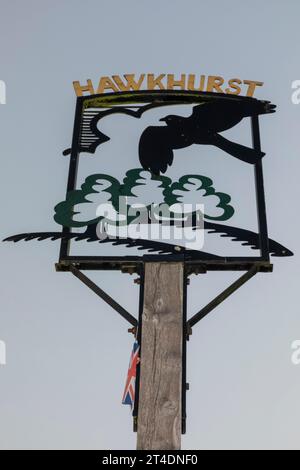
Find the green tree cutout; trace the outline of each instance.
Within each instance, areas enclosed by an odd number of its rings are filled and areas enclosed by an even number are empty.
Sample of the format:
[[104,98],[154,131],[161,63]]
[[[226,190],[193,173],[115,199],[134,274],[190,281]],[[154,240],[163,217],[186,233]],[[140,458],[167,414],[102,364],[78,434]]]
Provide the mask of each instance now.
[[[164,191],[172,184],[172,180],[165,176],[157,176],[148,171],[140,169],[132,169],[127,172],[120,190],[122,196],[126,197],[126,203],[128,208],[134,205],[136,206],[141,205],[149,211],[154,203],[158,206],[165,203],[164,198]],[[134,220],[136,216],[128,217],[128,224]]]
[[[180,178],[178,182],[172,183],[171,179],[165,176],[156,176],[140,168],[128,170],[122,184],[114,177],[104,174],[97,174],[87,177],[81,189],[72,191],[68,193],[66,200],[56,205],[54,220],[59,224],[66,227],[83,227],[97,223],[104,217],[97,214],[97,210],[101,204],[111,204],[116,214],[116,221],[111,220],[111,225],[128,225],[136,218],[137,214],[129,217],[125,221],[118,218],[120,207],[120,197],[125,198],[127,208],[134,206],[146,207],[148,212],[154,203],[159,211],[159,205],[166,204],[170,207],[170,213],[176,215],[176,204],[191,202],[190,196],[200,204],[204,204],[205,210],[204,218],[212,220],[229,220],[235,211],[230,204],[231,200],[230,196],[224,193],[215,191],[212,179],[199,175],[187,175]],[[214,215],[216,208],[222,214]]]
[[[102,217],[96,215],[97,208],[100,204],[107,203],[111,203],[117,212],[119,207],[120,184],[118,180],[106,174],[96,174],[88,177],[86,179],[80,190],[75,190],[69,192],[65,201],[61,202],[55,206],[55,211],[54,220],[59,224],[68,227],[82,227],[93,224],[98,222]],[[74,217],[79,214],[86,214],[85,220],[75,220]]]
[[[228,194],[221,192],[216,192],[213,186],[213,182],[210,178],[200,175],[185,175],[164,190],[165,201],[170,207],[172,212],[172,205],[174,209],[176,213],[176,204],[190,203],[195,202],[195,198],[198,204],[203,204],[205,212],[203,215],[205,219],[214,220],[219,220],[224,221],[230,219],[234,213],[234,208],[229,203],[231,202],[231,198]],[[209,211],[213,212],[216,208],[222,211],[221,215],[212,215]],[[194,195],[194,199],[190,197]]]

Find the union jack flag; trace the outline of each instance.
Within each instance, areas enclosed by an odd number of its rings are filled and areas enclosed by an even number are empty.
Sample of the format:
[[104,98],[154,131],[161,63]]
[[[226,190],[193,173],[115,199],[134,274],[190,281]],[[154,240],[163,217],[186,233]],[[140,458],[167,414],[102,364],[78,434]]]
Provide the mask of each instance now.
[[139,352],[140,348],[138,343],[139,342],[135,341],[133,347],[131,355],[130,360],[125,388],[122,401],[122,404],[130,405],[132,410],[134,408],[135,394],[136,373],[136,369],[139,362]]

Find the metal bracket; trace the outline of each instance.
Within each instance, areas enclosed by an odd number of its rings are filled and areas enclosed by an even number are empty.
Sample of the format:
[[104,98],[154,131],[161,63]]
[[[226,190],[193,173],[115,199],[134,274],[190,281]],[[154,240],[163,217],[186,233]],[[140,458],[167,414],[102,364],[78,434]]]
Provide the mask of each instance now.
[[137,319],[133,316],[104,291],[91,280],[84,274],[73,265],[69,265],[69,269],[75,277],[76,277],[81,281],[95,293],[101,298],[126,320],[134,327],[137,327],[138,323]]
[[192,317],[187,323],[187,328],[188,334],[191,334],[191,328],[206,316],[219,305],[224,301],[244,284],[252,278],[259,270],[258,266],[253,265],[246,273],[239,278],[208,304]]

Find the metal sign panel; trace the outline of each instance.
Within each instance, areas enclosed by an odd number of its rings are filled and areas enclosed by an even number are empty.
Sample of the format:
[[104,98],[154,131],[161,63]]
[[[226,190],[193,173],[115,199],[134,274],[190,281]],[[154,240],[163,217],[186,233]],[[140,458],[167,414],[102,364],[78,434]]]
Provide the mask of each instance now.
[[[8,238],[13,241],[50,238],[61,240],[58,268],[62,270],[75,263],[81,269],[119,269],[137,271],[142,262],[150,259],[164,261],[180,259],[188,263],[190,273],[204,269],[247,269],[256,262],[266,269],[270,266],[270,256],[291,256],[290,250],[268,237],[265,203],[262,162],[264,154],[260,146],[259,116],[275,112],[276,105],[249,97],[218,93],[166,90],[150,90],[111,93],[77,97],[72,145],[62,153],[70,159],[66,198],[56,205],[54,219],[62,228],[62,232],[52,232],[23,234]],[[239,142],[241,125],[247,126],[253,140],[246,145]],[[251,203],[253,207],[253,227],[247,227]],[[239,132],[235,139],[223,135],[237,128]],[[225,240],[228,246],[221,245]]]

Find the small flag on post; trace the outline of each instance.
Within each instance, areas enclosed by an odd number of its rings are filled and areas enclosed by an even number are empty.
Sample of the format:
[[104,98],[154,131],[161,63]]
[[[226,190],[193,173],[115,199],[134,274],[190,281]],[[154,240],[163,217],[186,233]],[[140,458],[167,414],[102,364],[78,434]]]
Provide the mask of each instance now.
[[132,351],[130,360],[125,388],[122,401],[122,404],[130,405],[132,410],[134,407],[135,395],[136,373],[136,369],[139,362],[139,352],[140,348],[138,343],[139,342],[135,341],[133,347],[133,351]]

